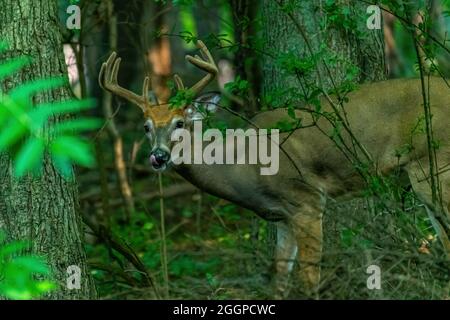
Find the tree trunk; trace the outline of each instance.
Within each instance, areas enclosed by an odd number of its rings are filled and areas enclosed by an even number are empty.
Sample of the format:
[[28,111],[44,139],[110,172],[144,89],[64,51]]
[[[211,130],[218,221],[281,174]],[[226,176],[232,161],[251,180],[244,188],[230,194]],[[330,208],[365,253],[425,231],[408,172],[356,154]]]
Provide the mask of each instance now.
[[[345,80],[349,65],[353,64],[359,68],[359,72],[356,76],[356,80],[360,82],[369,82],[386,79],[386,71],[384,57],[384,44],[382,30],[367,30],[365,14],[367,5],[357,1],[338,1],[337,10],[348,8],[350,15],[341,17],[337,22],[331,23],[331,15],[335,15],[342,11],[333,12],[332,8],[325,8],[325,1],[305,0],[288,1],[280,0],[264,0],[262,4],[264,51],[268,53],[262,61],[263,75],[262,91],[266,95],[272,92],[280,91],[288,93],[290,89],[297,91],[301,90],[299,79],[293,74],[287,74],[277,62],[277,58],[284,54],[291,53],[299,59],[303,59],[319,52],[319,48],[323,45],[331,52],[336,53],[340,58],[336,64],[328,64],[329,74],[323,64],[317,65],[322,78],[325,91],[331,89],[333,85],[338,86]],[[355,200],[338,208],[333,205],[327,208],[331,215],[325,214],[326,219],[340,216],[339,210],[347,210],[348,206],[355,207],[363,200]],[[273,251],[276,234],[274,226],[269,229],[269,245]],[[309,75],[317,84],[319,81],[317,73],[313,72]],[[290,94],[281,94],[280,99],[288,98]],[[288,3],[293,6],[293,11],[288,10]],[[347,22],[351,27],[354,22],[355,27],[345,28]]]
[[[81,219],[77,212],[77,186],[74,179],[67,181],[57,172],[49,159],[45,159],[42,177],[38,178],[27,177],[19,180],[13,177],[11,159],[8,154],[0,154],[0,228],[4,228],[10,239],[29,240],[32,244],[31,251],[46,258],[53,272],[54,279],[58,285],[58,289],[44,297],[51,299],[87,299],[96,297],[94,285],[87,268],[85,252],[83,246],[83,228]],[[1,89],[7,91],[24,82],[41,78],[66,75],[67,68],[65,64],[58,15],[57,0],[31,0],[27,1],[3,0],[0,3],[0,38],[9,44],[10,48],[5,58],[21,55],[27,55],[33,58],[33,64],[1,84]],[[47,93],[35,95],[35,103],[68,99],[72,95],[68,87]],[[69,290],[66,285],[68,275],[67,267],[77,265],[81,270],[81,288]]]
[[[351,13],[348,18],[354,21],[357,26],[357,30],[349,30],[342,26],[329,23],[325,29],[320,25],[331,13],[326,13],[318,1],[306,0],[289,1],[296,4],[291,17],[283,11],[278,3],[286,4],[284,0],[264,0],[262,16],[264,17],[263,30],[265,41],[265,51],[272,53],[294,53],[299,59],[311,56],[304,39],[297,28],[301,27],[306,35],[314,53],[318,53],[321,45],[325,45],[331,51],[343,58],[347,63],[342,62],[335,65],[328,65],[334,82],[338,87],[347,74],[348,61],[360,68],[358,78],[360,82],[370,82],[385,79],[386,73],[384,58],[384,44],[382,30],[371,30],[367,29],[364,17],[367,5],[357,1],[340,1],[339,6],[347,6]],[[266,58],[263,62],[263,73],[264,77],[263,90],[267,92],[275,89],[292,87],[300,89],[295,75],[286,76],[273,58]],[[324,70],[324,65],[319,65],[321,72],[324,76],[325,89],[331,89],[331,82],[327,74]],[[359,31],[364,37],[358,36]]]
[[245,109],[244,111],[247,116],[252,116],[259,110],[259,106],[260,82],[260,69],[258,65],[255,52],[251,50],[253,38],[256,34],[255,25],[256,23],[255,18],[259,3],[259,1],[251,0],[229,0],[231,8],[234,27],[234,33],[236,41],[239,45],[234,57],[234,64],[236,69],[236,73],[242,80],[246,80],[250,83]]

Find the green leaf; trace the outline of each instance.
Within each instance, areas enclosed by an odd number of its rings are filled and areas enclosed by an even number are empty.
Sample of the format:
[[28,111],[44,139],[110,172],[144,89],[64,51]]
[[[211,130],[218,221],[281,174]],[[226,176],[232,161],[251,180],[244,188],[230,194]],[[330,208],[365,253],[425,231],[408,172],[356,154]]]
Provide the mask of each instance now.
[[291,106],[289,106],[287,110],[288,116],[293,119],[296,119],[295,109]]
[[23,103],[28,101],[32,95],[36,93],[63,86],[67,80],[62,77],[54,77],[56,78],[41,79],[25,83],[9,92],[9,96],[14,100]]
[[69,136],[62,136],[57,138],[51,143],[50,150],[53,155],[61,156],[67,158],[71,160],[77,164],[89,167],[95,165],[95,160],[92,154],[90,145],[84,141],[78,138]]
[[181,108],[192,103],[195,97],[195,93],[191,90],[189,89],[185,89],[183,90],[178,90],[175,96],[171,97],[169,101],[170,107],[173,108]]
[[0,135],[0,151],[4,151],[5,149],[9,147],[23,137],[27,132],[28,131],[26,126],[25,126],[21,123],[17,121],[11,121],[6,127],[1,130]]
[[45,144],[42,139],[30,138],[20,150],[16,156],[14,165],[15,169],[15,177],[21,177],[29,171],[39,171],[42,161],[44,152]]
[[9,48],[9,45],[4,41],[0,41],[0,53],[1,53],[5,51]]
[[56,134],[64,134],[68,132],[74,132],[85,131],[94,129],[99,128],[102,124],[103,123],[100,119],[94,118],[81,118],[79,119],[75,119],[59,123],[56,124],[53,128],[53,132]]
[[42,258],[34,256],[20,256],[13,259],[15,266],[25,269],[26,271],[30,273],[34,273],[43,275],[47,275],[51,272],[50,271],[44,260]]
[[0,249],[0,261],[14,254],[20,253],[23,250],[29,247],[29,243],[22,241],[15,241],[17,242],[12,242],[1,246]]
[[44,103],[36,106],[33,110],[29,112],[29,116],[33,123],[42,123],[46,122],[48,118],[52,115],[57,115],[78,112],[92,108],[96,105],[96,99],[85,99],[83,100],[71,100],[59,102]]
[[[3,106],[1,102],[0,103],[0,126],[1,126],[10,118],[9,116],[10,114],[8,110]],[[1,100],[1,95],[0,97],[0,102]]]
[[[0,92],[0,138],[0,151],[8,151],[14,159],[14,173],[17,178],[32,170],[40,172],[48,137],[53,138],[49,151],[58,170],[69,178],[72,174],[72,164],[76,163],[85,166],[92,166],[94,159],[91,144],[71,135],[73,135],[81,131],[94,129],[101,126],[101,121],[92,118],[70,119],[70,113],[75,113],[93,107],[97,104],[94,99],[79,100],[73,99],[65,101],[48,102],[33,106],[31,99],[34,94],[60,87],[67,84],[67,77],[54,77],[46,79],[40,79],[28,82],[10,90],[8,94]],[[11,76],[30,62],[29,57],[20,57],[7,60],[0,65],[0,80]],[[0,41],[0,51],[8,49],[6,43]],[[64,121],[54,122],[49,120],[60,116]]]
[[54,164],[57,169],[60,173],[62,175],[67,178],[71,178],[73,173],[72,168],[72,164],[69,158],[65,156],[53,153],[51,156]]
[[1,287],[0,288],[0,292],[3,292],[5,296],[11,299],[16,300],[30,300],[32,297],[31,292],[28,290],[18,290],[13,286],[3,286]]
[[45,281],[39,281],[36,285],[36,289],[41,293],[45,293],[54,290],[56,287],[55,283],[52,282],[47,280],[43,280]]
[[341,231],[340,235],[341,241],[341,245],[342,243],[343,247],[348,248],[352,246],[356,234],[352,229],[348,229],[346,228]]
[[224,86],[225,89],[231,93],[237,95],[241,95],[243,96],[247,94],[249,87],[249,83],[247,80],[241,79],[239,75],[237,75],[234,81],[226,83]]
[[31,59],[27,57],[23,56],[24,57],[19,57],[8,60],[6,63],[0,65],[0,80],[2,80],[7,77],[11,76],[13,73],[18,71],[31,62]]

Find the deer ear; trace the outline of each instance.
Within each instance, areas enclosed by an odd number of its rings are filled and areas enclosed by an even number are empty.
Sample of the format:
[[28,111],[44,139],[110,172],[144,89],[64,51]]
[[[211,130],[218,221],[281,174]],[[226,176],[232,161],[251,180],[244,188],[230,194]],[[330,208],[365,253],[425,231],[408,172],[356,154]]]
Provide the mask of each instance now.
[[196,98],[191,105],[187,106],[185,110],[186,116],[190,121],[196,121],[204,119],[207,113],[213,113],[217,111],[218,103],[221,97],[218,93],[207,93]]

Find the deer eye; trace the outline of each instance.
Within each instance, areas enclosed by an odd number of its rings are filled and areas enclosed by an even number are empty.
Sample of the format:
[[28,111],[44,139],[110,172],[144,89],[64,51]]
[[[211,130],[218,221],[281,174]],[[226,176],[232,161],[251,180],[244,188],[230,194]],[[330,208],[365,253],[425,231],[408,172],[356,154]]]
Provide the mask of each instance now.
[[184,127],[184,122],[180,120],[181,121],[177,121],[176,124],[176,128],[179,128],[177,129],[182,128]]
[[144,127],[145,132],[148,133],[150,132],[150,126],[147,124],[145,124]]

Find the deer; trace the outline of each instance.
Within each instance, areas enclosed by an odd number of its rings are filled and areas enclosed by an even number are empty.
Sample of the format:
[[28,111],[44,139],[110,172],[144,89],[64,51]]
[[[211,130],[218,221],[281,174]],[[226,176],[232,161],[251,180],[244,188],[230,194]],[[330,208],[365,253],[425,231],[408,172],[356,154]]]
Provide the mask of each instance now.
[[[297,261],[297,276],[305,293],[317,298],[320,286],[323,237],[323,213],[328,201],[359,197],[366,186],[364,180],[354,167],[325,132],[332,131],[332,124],[322,117],[314,118],[311,112],[301,109],[295,111],[297,117],[315,124],[297,129],[293,132],[280,134],[284,149],[280,154],[280,168],[276,175],[266,176],[260,174],[260,164],[173,164],[171,157],[173,143],[170,138],[173,132],[182,128],[190,131],[194,124],[205,119],[204,111],[216,112],[220,95],[215,93],[200,94],[219,72],[210,51],[201,40],[196,43],[202,57],[186,55],[186,60],[206,74],[196,83],[188,89],[196,98],[193,102],[178,108],[172,108],[166,103],[150,102],[149,97],[149,76],[144,79],[142,95],[138,95],[120,86],[117,79],[121,60],[114,51],[102,66],[99,75],[99,84],[103,89],[127,100],[140,108],[143,114],[143,128],[150,145],[149,161],[154,170],[161,172],[171,168],[189,182],[202,190],[252,211],[262,218],[274,222],[277,229],[276,249],[274,255],[274,296],[280,299],[288,295],[288,277]],[[430,78],[430,91],[435,139],[441,143],[436,155],[441,185],[442,202],[438,207],[432,199],[429,183],[429,163],[426,136],[411,134],[423,112],[421,84],[420,79],[408,79],[388,80],[360,85],[358,89],[349,93],[345,107],[348,124],[359,141],[371,156],[381,174],[387,175],[399,169],[406,173],[411,187],[429,213],[445,217],[436,229],[450,258],[450,244],[448,240],[450,201],[450,170],[444,170],[450,165],[450,90],[441,78]],[[288,118],[287,110],[279,108],[258,113],[249,122],[248,127],[268,128],[279,121]],[[187,90],[180,76],[174,74],[174,81],[178,90]],[[329,100],[322,96],[321,101],[324,110],[333,111]],[[399,156],[397,150],[408,144],[412,145],[411,151]]]

